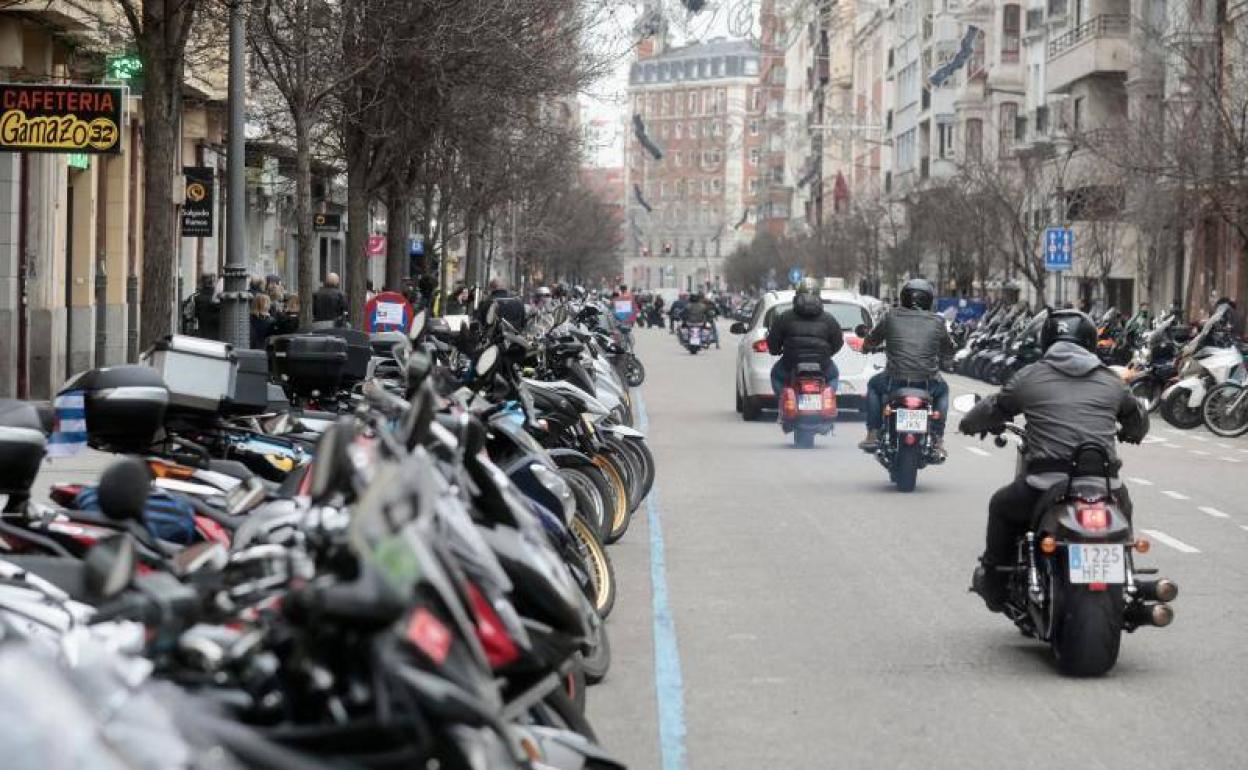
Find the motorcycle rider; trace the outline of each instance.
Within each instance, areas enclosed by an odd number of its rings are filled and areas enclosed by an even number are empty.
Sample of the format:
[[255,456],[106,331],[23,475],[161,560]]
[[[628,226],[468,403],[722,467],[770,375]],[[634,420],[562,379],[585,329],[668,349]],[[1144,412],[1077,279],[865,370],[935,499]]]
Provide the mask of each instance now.
[[[1073,310],[1056,310],[1048,316],[1041,333],[1042,359],[1018,372],[998,393],[981,401],[960,421],[959,430],[966,434],[994,432],[1019,413],[1025,416],[1025,449],[1022,474],[996,492],[990,500],[985,551],[972,578],[972,589],[981,595],[990,610],[999,611],[1007,595],[1007,574],[995,568],[1012,565],[1016,540],[1028,525],[1044,489],[1029,482],[1036,474],[1068,472],[1074,450],[1082,444],[1093,442],[1105,449],[1111,464],[1111,479],[1122,465],[1116,458],[1114,439],[1138,444],[1148,432],[1148,416],[1121,379],[1096,356],[1097,326],[1085,313]],[[1125,485],[1115,489],[1115,497],[1125,516],[1131,517],[1131,502]],[[1100,458],[1089,455],[1080,461],[1092,461],[1086,475],[1101,476]]]
[[800,363],[817,363],[822,365],[826,381],[835,391],[840,376],[833,357],[844,344],[844,333],[835,317],[825,311],[821,297],[808,281],[803,281],[794,297],[792,308],[782,313],[769,329],[767,335],[768,353],[780,357],[771,370],[771,384],[778,397],[787,383],[794,366]]
[[707,326],[711,333],[711,337],[718,349],[719,343],[714,323],[715,311],[713,304],[701,293],[695,293],[684,308],[683,321],[685,326]]
[[944,318],[931,310],[935,297],[935,290],[931,283],[923,279],[911,279],[904,284],[900,293],[900,306],[892,309],[871,331],[863,345],[863,351],[868,352],[882,344],[886,347],[887,367],[869,380],[867,398],[867,436],[858,446],[865,452],[875,452],[883,424],[883,405],[890,392],[897,388],[910,386],[925,389],[932,397],[934,410],[940,413],[940,420],[931,420],[931,434],[934,452],[944,458],[943,436],[948,407],[948,386],[940,375],[941,359],[954,353],[955,346],[948,334]]
[[669,316],[670,324],[669,333],[675,333],[677,325],[683,320],[686,309],[689,303],[688,294],[682,291],[678,295],[677,299],[672,302],[669,308]]

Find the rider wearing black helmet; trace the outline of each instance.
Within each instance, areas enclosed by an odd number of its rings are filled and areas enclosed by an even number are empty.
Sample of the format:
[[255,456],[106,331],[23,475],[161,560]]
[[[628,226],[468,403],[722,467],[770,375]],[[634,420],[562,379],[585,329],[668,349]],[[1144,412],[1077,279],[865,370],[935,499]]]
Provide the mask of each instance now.
[[820,292],[809,277],[799,285],[793,300],[792,308],[780,314],[770,327],[767,336],[768,351],[774,356],[781,356],[770,372],[773,391],[779,396],[789,378],[794,366],[801,363],[817,363],[823,367],[827,383],[835,389],[840,374],[833,359],[844,343],[843,331],[834,317],[824,309]]
[[931,421],[933,448],[943,457],[943,431],[948,408],[948,387],[940,375],[940,362],[942,358],[953,354],[955,347],[948,334],[944,318],[931,311],[936,293],[931,283],[923,279],[911,279],[905,283],[900,293],[900,307],[893,308],[870,333],[863,347],[864,352],[885,345],[887,357],[886,369],[872,377],[868,384],[867,403],[867,436],[858,446],[865,451],[874,452],[877,447],[879,432],[883,426],[883,404],[889,393],[896,388],[910,386],[927,390],[932,395],[935,411],[940,412],[940,419]]
[[[1103,364],[1095,354],[1098,335],[1097,326],[1085,313],[1067,309],[1050,312],[1040,336],[1045,355],[1037,362],[1020,370],[998,393],[979,402],[960,422],[959,429],[966,434],[993,432],[1016,415],[1025,415],[1025,451],[1022,474],[995,493],[989,504],[986,548],[973,578],[973,586],[993,611],[999,610],[1006,596],[1005,575],[994,567],[1011,565],[1015,540],[1028,525],[1035,506],[1047,485],[1042,474],[1068,474],[1071,457],[1080,445],[1091,442],[1105,449],[1115,478],[1121,465],[1116,457],[1114,439],[1138,444],[1148,432],[1148,417],[1119,376]],[[1129,518],[1132,506],[1125,485],[1114,489],[1121,509]],[[1100,460],[1096,458],[1095,468],[1089,467],[1087,475],[1101,475]]]

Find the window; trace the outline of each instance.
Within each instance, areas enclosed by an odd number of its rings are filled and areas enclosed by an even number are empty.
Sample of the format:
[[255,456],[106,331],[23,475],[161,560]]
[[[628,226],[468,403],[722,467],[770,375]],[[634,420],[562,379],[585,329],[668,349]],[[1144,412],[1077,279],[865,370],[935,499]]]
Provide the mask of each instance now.
[[1015,117],[1014,126],[1014,135],[1015,141],[1021,143],[1026,141],[1027,137],[1027,119],[1025,115],[1020,115]]
[[983,127],[982,120],[977,118],[971,118],[966,120],[965,155],[966,161],[979,161],[982,157],[982,141]]
[[716,138],[721,137],[723,133],[723,123],[720,121],[714,121],[712,124],[712,136]]
[[760,190],[760,180],[757,178],[752,178],[749,182],[749,191],[751,195],[757,195]]
[[749,165],[754,166],[758,166],[760,159],[760,152],[758,148],[754,148],[749,150]]
[[1035,131],[1037,135],[1043,135],[1048,133],[1048,121],[1049,111],[1047,106],[1038,106],[1035,112]]
[[687,115],[696,115],[699,109],[699,95],[696,91],[692,91],[688,94],[687,101]]
[[749,131],[751,136],[759,136],[759,120],[751,120],[749,124]]
[[722,188],[722,183],[720,179],[715,179],[711,181],[711,188],[713,193],[716,194],[720,193]]
[[1085,97],[1079,96],[1074,98],[1073,102],[1072,121],[1072,129],[1077,134],[1082,128],[1082,121],[1083,105]]
[[1003,7],[1002,44],[1001,61],[1006,62],[1017,62],[1019,58],[1020,37],[1021,29],[1021,10],[1018,4],[1007,4]]
[[683,132],[683,124],[678,122],[674,124],[674,137],[681,140]]
[[723,69],[723,60],[721,57],[717,57],[711,60],[711,77],[720,77]]
[[915,165],[916,135],[915,128],[904,132],[898,137],[897,144],[897,162],[899,171],[907,171],[912,169]]
[[999,131],[998,154],[1003,157],[1009,154],[1009,150],[1015,141],[1015,125],[1018,109],[1016,103],[1007,102],[1000,105],[1000,111],[998,127]]
[[938,139],[938,152],[937,157],[941,159],[948,159],[952,158],[953,152],[953,143],[954,127],[952,123],[937,123]]
[[744,74],[748,76],[758,75],[759,60],[752,58],[747,58],[744,62]]
[[676,150],[673,154],[673,160],[675,167],[680,168],[683,164],[683,157],[682,152]]

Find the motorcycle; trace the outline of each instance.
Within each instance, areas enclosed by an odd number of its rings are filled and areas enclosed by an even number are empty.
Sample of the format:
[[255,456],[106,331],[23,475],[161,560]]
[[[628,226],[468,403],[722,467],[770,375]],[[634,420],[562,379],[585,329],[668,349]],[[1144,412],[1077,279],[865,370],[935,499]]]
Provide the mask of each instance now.
[[708,349],[714,342],[713,333],[709,323],[701,324],[683,324],[679,331],[679,340],[692,356],[703,350]]
[[1189,341],[1181,351],[1177,374],[1178,381],[1168,386],[1161,395],[1160,414],[1170,425],[1183,430],[1189,430],[1202,424],[1203,418],[1201,406],[1211,388],[1228,380],[1232,374],[1243,362],[1243,355],[1222,324],[1229,306],[1223,304],[1205,323],[1198,334]]
[[[1150,551],[1150,541],[1135,537],[1130,519],[1123,512],[1112,495],[1114,482],[1107,453],[1098,444],[1088,443],[1077,448],[1065,473],[1041,474],[1035,478],[1047,489],[1034,511],[1028,531],[1018,540],[1015,563],[996,568],[1008,573],[1008,594],[1003,612],[1023,633],[1049,645],[1061,673],[1076,676],[1098,676],[1107,673],[1118,661],[1122,633],[1145,626],[1166,627],[1175,616],[1170,604],[1178,595],[1178,586],[1171,580],[1152,577],[1158,570],[1136,567],[1135,558]],[[1023,429],[1006,423],[993,441],[1002,449],[1008,444],[1003,432],[1025,439]],[[1099,475],[1087,476],[1087,457],[1099,462]]]
[[832,432],[837,415],[835,391],[826,380],[823,364],[815,363],[797,363],[779,398],[781,426],[785,434],[792,433],[795,446],[799,448],[813,448],[815,435],[827,435]]
[[1130,391],[1150,414],[1160,406],[1162,393],[1175,378],[1180,336],[1184,331],[1175,328],[1175,317],[1170,313],[1157,320],[1155,327],[1143,338],[1140,348],[1134,353],[1125,376]]

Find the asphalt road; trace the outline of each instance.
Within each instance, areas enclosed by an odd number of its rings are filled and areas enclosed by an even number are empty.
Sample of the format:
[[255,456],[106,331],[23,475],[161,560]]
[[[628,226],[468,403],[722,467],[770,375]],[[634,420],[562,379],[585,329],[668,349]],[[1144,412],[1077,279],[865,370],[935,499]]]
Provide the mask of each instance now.
[[[1139,529],[1150,530],[1154,548],[1140,565],[1156,566],[1181,585],[1174,626],[1126,635],[1117,668],[1105,679],[1073,681],[1055,673],[1047,649],[986,610],[966,588],[982,542],[987,499],[1013,475],[1014,449],[951,434],[947,464],[923,470],[914,494],[896,493],[879,464],[853,447],[864,431],[860,421],[845,420],[812,451],[796,450],[773,422],[744,423],[732,408],[735,339],[724,333],[724,349],[691,356],[663,331],[637,330],[638,348],[649,373],[642,391],[658,468],[656,492],[612,551],[621,593],[610,620],[615,663],[607,682],[589,692],[591,717],[606,748],[634,768],[669,770],[747,768],[1226,768],[1248,768],[1248,616],[1240,591],[1248,582],[1248,442],[1169,430],[1159,419],[1147,444],[1122,450]],[[952,377],[953,395],[989,387]]]

